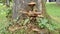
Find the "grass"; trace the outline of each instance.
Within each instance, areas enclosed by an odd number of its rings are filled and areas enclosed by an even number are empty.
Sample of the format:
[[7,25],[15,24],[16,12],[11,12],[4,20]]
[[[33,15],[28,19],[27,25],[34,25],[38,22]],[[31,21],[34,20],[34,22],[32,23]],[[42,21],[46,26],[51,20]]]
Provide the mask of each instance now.
[[4,5],[1,3],[0,4],[0,34],[3,34],[1,33],[5,31],[5,27],[9,26],[8,25],[8,22],[6,18],[7,13],[6,15],[7,11],[8,13],[8,8]]
[[53,20],[54,24],[57,24],[57,28],[60,28],[60,6],[58,5],[54,2],[49,2],[51,3],[46,3],[46,8],[47,12],[51,17]]
[[55,3],[54,3],[50,2],[52,3],[47,3],[46,5],[47,13],[52,16],[60,18],[60,6],[59,6]]
[[53,18],[51,19],[54,19],[60,23],[59,19],[60,21],[60,6],[58,5],[54,2],[54,4],[52,1],[51,3],[47,3],[46,6],[47,13]]

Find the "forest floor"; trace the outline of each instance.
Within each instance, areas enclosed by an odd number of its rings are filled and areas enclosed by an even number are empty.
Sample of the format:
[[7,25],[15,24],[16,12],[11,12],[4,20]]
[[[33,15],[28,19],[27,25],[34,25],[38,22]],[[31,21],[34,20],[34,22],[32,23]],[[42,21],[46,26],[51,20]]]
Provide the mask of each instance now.
[[[58,24],[59,28],[60,28],[60,26],[59,27],[60,24],[60,6],[55,3],[51,3],[53,2],[49,3],[46,3],[46,8],[47,12],[51,17],[54,21],[55,23],[59,23],[59,25]],[[0,3],[0,33],[2,33],[2,31],[5,31],[4,28],[9,25],[7,25],[8,23],[6,17],[7,14],[6,14],[8,11],[7,7],[4,5]]]

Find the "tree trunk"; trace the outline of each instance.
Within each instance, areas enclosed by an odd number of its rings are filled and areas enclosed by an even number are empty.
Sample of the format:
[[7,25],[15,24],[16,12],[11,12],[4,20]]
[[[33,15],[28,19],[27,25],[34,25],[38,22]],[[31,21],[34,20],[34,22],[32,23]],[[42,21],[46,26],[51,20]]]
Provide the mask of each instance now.
[[13,19],[16,19],[17,18],[17,14],[19,13],[17,13],[19,10],[21,5],[19,1],[20,0],[15,1],[17,0],[13,0],[14,4],[13,2],[13,16],[12,14]]
[[60,4],[60,0],[56,0],[56,2],[59,6]]
[[[34,9],[37,9],[37,12],[41,12],[41,14],[44,16],[44,18],[47,18],[48,20],[50,20],[50,16],[46,13],[46,9],[45,9],[45,1],[44,0],[38,0],[38,1],[37,0],[14,0],[14,5],[13,5],[13,14],[12,17],[13,19],[17,19],[18,16],[20,16],[21,17],[20,21],[21,21],[20,24],[21,24],[21,22],[23,22],[23,24],[26,24],[26,23],[24,23],[24,21],[25,19],[22,19],[22,18],[25,18],[25,14],[21,15],[22,13],[20,13],[22,10],[24,13],[25,11],[28,12],[28,11],[32,11],[31,8],[29,7],[30,5],[28,6],[28,4],[32,1],[36,3],[36,5]],[[42,29],[43,30],[39,29],[39,27],[37,25],[34,24],[35,23],[35,20],[34,20],[36,16],[33,17],[32,20],[29,21],[29,23],[32,23],[27,25],[23,25],[26,26],[29,29],[26,29],[27,33],[30,33],[31,34],[32,30],[33,32],[37,32],[38,34],[49,34],[47,33],[48,32],[48,30]],[[38,31],[33,31],[35,27]],[[31,16],[28,15],[29,16],[28,18],[30,19]],[[26,28],[24,27],[24,29]],[[27,17],[26,18],[27,19]],[[32,21],[30,22],[30,21]],[[34,23],[33,22],[34,21]],[[47,31],[45,32],[45,31]],[[32,13],[32,12],[31,12]],[[21,17],[22,16],[22,17]],[[41,31],[40,31],[41,30]],[[45,31],[44,30],[45,30]],[[24,31],[25,32],[25,31]],[[32,34],[33,34],[33,33]]]
[[10,5],[10,0],[6,0],[6,6],[9,7]]
[[43,11],[42,12],[44,16],[48,19],[52,19],[51,18],[46,11],[45,2],[44,4],[43,0],[42,1],[42,9]]

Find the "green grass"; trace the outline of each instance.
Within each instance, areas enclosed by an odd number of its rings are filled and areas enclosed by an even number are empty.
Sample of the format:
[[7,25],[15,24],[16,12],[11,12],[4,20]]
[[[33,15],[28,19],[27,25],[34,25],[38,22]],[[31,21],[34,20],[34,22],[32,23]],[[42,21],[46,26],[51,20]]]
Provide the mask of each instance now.
[[60,6],[58,5],[54,2],[49,2],[51,3],[46,3],[46,10],[49,15],[50,15],[53,20],[53,24],[56,24],[58,29],[59,27],[60,29]]
[[8,8],[4,5],[1,3],[0,4],[0,34],[2,34],[2,32],[5,32],[5,27],[9,26],[8,25],[8,22],[6,18],[7,13],[6,15],[7,11],[8,13]]
[[46,6],[47,11],[49,15],[60,18],[60,5],[59,7],[56,3],[50,2],[52,3],[47,3]]
[[47,12],[52,18],[53,19],[60,23],[60,6],[55,3],[56,2],[52,2],[50,3],[46,3],[46,8]]

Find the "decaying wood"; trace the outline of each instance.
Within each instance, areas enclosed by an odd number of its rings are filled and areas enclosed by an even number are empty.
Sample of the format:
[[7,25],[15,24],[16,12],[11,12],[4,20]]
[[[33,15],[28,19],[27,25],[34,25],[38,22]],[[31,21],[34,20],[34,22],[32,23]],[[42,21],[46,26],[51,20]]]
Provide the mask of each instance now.
[[[19,21],[19,23],[22,23],[20,21],[21,21],[27,18],[31,18],[32,17],[31,21],[30,21],[30,24],[27,24],[27,28],[31,29],[29,31],[31,30],[31,31],[37,32],[38,34],[50,34],[48,33],[48,30],[43,29],[42,30],[38,28],[38,26],[34,24],[36,20],[35,19],[36,19],[36,17],[44,17],[44,18],[50,19],[48,18],[49,16],[47,15],[47,13],[46,13],[45,4],[44,4],[44,0],[14,0],[13,13],[12,17],[13,17],[13,19],[17,19],[17,17],[19,17],[17,21]],[[20,26],[19,27],[15,25],[12,25],[11,27],[8,28],[10,31],[12,31],[12,32],[23,27]],[[34,20],[32,21],[32,20]],[[31,24],[31,23],[33,23]],[[24,26],[22,25],[22,26]],[[31,3],[32,2],[32,3]],[[28,16],[28,17],[27,16]],[[34,21],[34,22],[33,21]],[[44,30],[45,30],[45,31]]]
[[[29,11],[30,9],[30,7],[28,7],[28,3],[32,1],[32,0],[19,0],[15,1],[17,0],[14,0],[13,12],[13,19],[16,19],[18,15],[19,12],[17,11],[25,10]],[[36,0],[33,0],[34,1],[36,2],[36,6],[38,10],[38,1]]]

